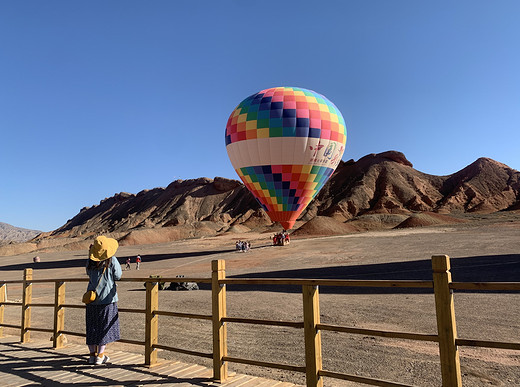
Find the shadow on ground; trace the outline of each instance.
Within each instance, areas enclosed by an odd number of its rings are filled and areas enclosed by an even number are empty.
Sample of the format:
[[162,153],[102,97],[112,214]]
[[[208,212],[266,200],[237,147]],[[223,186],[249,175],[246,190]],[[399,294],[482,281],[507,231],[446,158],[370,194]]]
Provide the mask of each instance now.
[[[76,258],[67,260],[55,261],[42,261],[38,263],[24,263],[1,266],[0,267],[2,271],[21,271],[27,268],[31,268],[40,270],[49,269],[57,269],[72,268],[85,267],[86,263],[86,255],[82,258]],[[192,252],[161,254],[140,255],[142,259],[143,265],[147,262],[153,262],[165,260],[184,258],[209,256],[236,251],[233,249],[222,249],[218,250],[200,251]],[[118,260],[122,266],[125,263],[127,258],[131,258],[132,263],[135,264],[135,255],[130,256],[117,256]]]
[[[259,272],[233,276],[228,278],[291,278],[314,279],[345,279],[368,280],[409,280],[432,281],[432,275],[431,260],[417,260],[413,261],[358,265],[351,265]],[[450,258],[452,278],[454,282],[520,282],[520,254],[507,254],[505,255],[470,256],[468,257]],[[367,293],[432,293],[432,289],[416,288],[334,287],[320,286],[320,293],[360,294]],[[56,261],[42,262],[35,264],[20,264],[8,265],[1,267],[2,271],[22,270],[28,267],[44,269],[83,267],[87,260],[76,258],[65,261]],[[216,255],[234,251],[234,249],[213,250],[179,253],[142,255],[143,263],[174,259]],[[229,291],[258,291],[301,292],[301,286],[275,285],[228,285]],[[119,262],[124,263],[129,256],[118,256]],[[200,289],[209,289],[210,284],[199,284]],[[131,256],[133,262],[136,256]],[[518,291],[509,291],[516,294]]]
[[[338,266],[303,269],[258,272],[234,276],[228,278],[280,278],[373,280],[408,280],[433,281],[431,260],[417,260],[413,261],[347,266]],[[453,282],[520,282],[520,254],[508,254],[504,255],[474,256],[455,258],[450,258],[452,278]],[[385,288],[363,287],[344,287],[320,286],[320,293],[362,294],[397,293],[433,293],[433,289],[415,288]],[[301,292],[301,286],[273,285],[228,285],[228,291],[258,291]],[[201,284],[201,289],[209,289],[209,285]],[[519,293],[514,290],[510,293]]]
[[[207,386],[212,380],[208,378],[187,378],[163,375],[141,364],[131,364],[125,365],[111,364],[96,366],[86,364],[87,356],[65,354],[49,348],[41,348],[27,347],[19,343],[2,343],[0,357],[0,374],[6,374],[8,378],[12,375],[25,380],[21,385],[34,386],[81,386],[113,386],[122,384],[116,375],[120,376],[123,372],[125,376],[124,386],[144,386],[148,384],[154,385],[169,384],[181,384],[185,386]],[[98,368],[104,368],[107,372],[99,372]],[[57,377],[64,381],[56,381]],[[153,380],[145,380],[152,376]],[[65,372],[69,374],[65,379]]]

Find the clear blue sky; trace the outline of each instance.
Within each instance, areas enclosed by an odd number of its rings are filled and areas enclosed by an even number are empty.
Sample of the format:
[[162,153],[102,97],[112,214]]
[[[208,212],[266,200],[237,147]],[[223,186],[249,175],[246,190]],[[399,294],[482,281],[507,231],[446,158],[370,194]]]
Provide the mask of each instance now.
[[258,91],[273,86],[298,86],[326,95],[341,111],[346,121],[348,135],[344,161],[388,150],[402,151],[418,171],[442,176],[456,172],[481,157],[489,157],[520,170],[520,1],[371,1],[183,1],[56,1],[4,0],[0,2],[0,221],[20,227],[50,231],[63,225],[83,208],[121,191],[136,193],[144,189],[164,187],[176,179],[223,176],[237,179],[225,151],[224,134],[228,116],[241,100]]

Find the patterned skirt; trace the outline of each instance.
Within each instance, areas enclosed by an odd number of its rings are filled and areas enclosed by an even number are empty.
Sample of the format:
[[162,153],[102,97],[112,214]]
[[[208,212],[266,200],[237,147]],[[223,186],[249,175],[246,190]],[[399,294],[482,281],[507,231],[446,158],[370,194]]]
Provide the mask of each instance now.
[[86,307],[86,345],[104,345],[116,341],[120,339],[120,328],[117,303],[109,303],[111,304],[97,305],[88,304]]

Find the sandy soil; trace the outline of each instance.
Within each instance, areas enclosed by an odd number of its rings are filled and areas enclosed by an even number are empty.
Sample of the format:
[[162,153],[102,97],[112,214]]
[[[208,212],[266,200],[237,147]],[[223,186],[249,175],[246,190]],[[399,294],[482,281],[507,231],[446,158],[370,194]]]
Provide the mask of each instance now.
[[[453,281],[520,281],[520,215],[508,214],[494,217],[476,217],[472,223],[449,226],[374,232],[343,236],[296,239],[287,247],[271,247],[268,234],[231,235],[153,245],[121,247],[117,255],[122,263],[127,256],[143,256],[142,270],[124,271],[124,277],[144,278],[148,275],[210,277],[210,261],[217,259],[226,260],[227,276],[371,279],[431,279],[431,255],[446,254],[452,258]],[[322,333],[324,369],[419,386],[441,385],[438,349],[434,343],[420,342],[327,332]],[[416,290],[332,289],[320,287],[321,322],[353,327],[436,334],[434,299],[431,293]],[[460,338],[520,342],[520,293],[458,293],[454,294],[458,333]],[[229,323],[228,328],[229,356],[299,365],[304,363],[302,330]],[[228,316],[302,321],[302,297],[298,289],[290,288],[228,286]],[[461,352],[463,383],[467,386],[520,386],[520,353],[515,351],[462,347]],[[211,353],[211,324],[205,321],[161,317],[159,341],[166,345]],[[38,254],[42,261],[35,269],[34,279],[84,276],[85,251]],[[206,314],[211,312],[211,293],[203,288],[198,291],[184,292],[160,291],[160,309]],[[0,258],[1,279],[21,279],[23,267],[32,267],[33,254]],[[119,286],[120,307],[143,308],[145,291],[141,283],[121,282]],[[305,384],[301,374],[230,363],[230,370]],[[135,314],[121,313],[122,334],[125,338],[143,340],[144,317]],[[84,331],[84,313],[69,309],[66,313],[66,330]],[[47,308],[33,308],[33,326],[52,327],[52,311]],[[50,285],[34,285],[34,302],[52,302],[53,290]],[[159,357],[212,365],[206,359],[162,351]],[[85,284],[68,283],[67,302],[79,302]],[[251,240],[253,248],[249,253],[233,252],[236,239]],[[4,316],[7,323],[18,323],[19,307],[8,307]],[[9,286],[8,300],[21,299],[21,286]],[[356,384],[325,378],[325,386],[352,386]],[[116,343],[111,347],[140,353],[141,347]],[[69,336],[68,341],[81,343],[84,339]],[[49,335],[33,332],[35,338]],[[16,331],[6,329],[6,333],[17,334]]]

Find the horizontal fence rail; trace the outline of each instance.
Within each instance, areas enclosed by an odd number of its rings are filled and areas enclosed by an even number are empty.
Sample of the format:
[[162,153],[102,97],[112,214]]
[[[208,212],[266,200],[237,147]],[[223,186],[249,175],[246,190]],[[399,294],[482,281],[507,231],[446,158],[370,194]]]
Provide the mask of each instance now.
[[520,291],[520,282],[481,282],[477,283],[463,282],[452,282],[449,286],[450,289],[457,290],[472,290],[495,291]]
[[402,339],[406,339],[420,341],[425,341],[438,342],[438,336],[436,335],[415,333],[401,332],[386,331],[369,329],[353,328],[332,325],[322,324],[317,324],[316,327],[321,330],[339,332],[354,334],[374,336],[390,338]]
[[193,319],[212,320],[213,317],[210,315],[193,314],[187,313],[172,312],[166,311],[156,311],[155,314],[158,315],[183,318]]
[[520,350],[520,343],[501,342],[491,341],[480,340],[476,340],[460,339],[458,337],[455,341],[456,345],[476,347],[489,348],[505,349],[512,350]]
[[316,286],[347,287],[364,287],[387,288],[433,288],[433,281],[416,281],[412,280],[406,281],[378,280],[340,280],[318,279],[311,279],[263,278],[244,278],[242,279],[228,278],[219,282],[223,284],[236,285],[296,285],[301,286],[305,285]]
[[[264,278],[227,278],[225,272],[225,261],[212,261],[212,278],[122,278],[120,282],[135,282],[144,283],[146,288],[146,305],[144,309],[122,307],[117,310],[122,313],[143,314],[145,319],[145,341],[121,338],[119,342],[145,347],[145,365],[154,365],[157,361],[157,349],[165,350],[200,357],[213,359],[213,379],[222,382],[228,378],[227,363],[237,363],[305,373],[308,386],[322,386],[325,377],[378,386],[407,386],[400,383],[335,372],[323,369],[322,358],[321,332],[326,331],[438,343],[443,386],[461,386],[461,377],[458,347],[462,346],[513,350],[520,351],[520,343],[458,338],[456,328],[453,291],[497,291],[501,292],[520,291],[520,282],[452,282],[449,257],[445,255],[432,256],[433,281],[356,280],[330,279]],[[319,287],[423,288],[434,290],[438,334],[390,331],[341,326],[321,323],[319,311]],[[33,279],[32,269],[25,269],[23,280],[0,280],[0,337],[4,328],[19,329],[22,344],[29,341],[31,331],[52,333],[54,348],[62,348],[65,335],[86,337],[86,333],[64,330],[65,309],[85,309],[86,305],[65,303],[65,283],[88,282],[87,278]],[[227,325],[230,323],[285,327],[303,330],[305,346],[305,365],[284,364],[227,356]],[[226,303],[226,285],[240,285],[301,286],[303,298],[302,321],[283,321],[234,317],[227,316]],[[211,352],[203,352],[168,346],[158,343],[159,316],[212,321],[213,348]],[[159,283],[180,281],[211,284],[212,313],[208,315],[160,310],[158,297]],[[33,307],[54,308],[54,328],[31,326],[31,311]],[[32,303],[33,284],[55,283],[55,303]],[[4,323],[4,308],[13,306],[21,307],[20,325]],[[22,285],[22,302],[7,301],[7,285]]]
[[298,372],[306,372],[306,366],[298,366],[294,365],[282,364],[270,362],[261,361],[238,358],[234,357],[224,356],[222,360],[226,361],[244,364],[257,366],[271,368],[291,371]]
[[258,325],[277,326],[297,328],[303,328],[305,323],[301,322],[279,321],[271,320],[256,319],[229,317],[225,317],[221,319],[224,322],[229,322],[249,324]]

